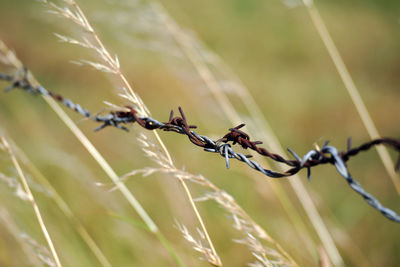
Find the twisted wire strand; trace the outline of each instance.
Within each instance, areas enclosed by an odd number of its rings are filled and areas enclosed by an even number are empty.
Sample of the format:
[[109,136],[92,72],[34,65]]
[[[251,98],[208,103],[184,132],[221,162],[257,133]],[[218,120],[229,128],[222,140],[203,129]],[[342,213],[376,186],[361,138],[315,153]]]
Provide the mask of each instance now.
[[340,154],[335,147],[331,146],[325,146],[321,149],[322,153],[327,153],[331,154],[334,160],[334,164],[337,170],[346,180],[351,188],[365,199],[366,202],[374,208],[380,211],[387,218],[396,222],[400,222],[400,218],[398,214],[392,210],[385,207],[375,198],[370,194],[364,190],[364,189],[358,182],[353,179],[348,171],[346,166]]
[[[138,116],[136,111],[132,107],[126,106],[126,111],[114,111],[103,116],[99,115],[94,116],[86,109],[68,99],[64,98],[60,95],[52,92],[39,85],[35,86],[31,84],[28,78],[29,72],[25,67],[18,71],[15,76],[2,73],[0,73],[0,79],[12,83],[4,91],[9,91],[15,88],[22,89],[30,93],[51,97],[71,109],[83,116],[102,124],[94,130],[98,131],[109,126],[113,126],[122,130],[129,131],[124,125],[137,122],[142,127],[148,130],[152,130],[159,129],[165,131],[170,131],[184,135],[195,145],[203,148],[205,151],[219,154],[225,158],[226,166],[229,170],[230,164],[230,159],[236,159],[246,164],[253,169],[262,173],[271,178],[282,178],[291,176],[305,168],[307,169],[307,176],[309,180],[311,176],[311,168],[320,165],[329,163],[335,166],[339,174],[343,176],[354,191],[363,197],[368,204],[379,211],[387,218],[396,222],[400,222],[400,216],[392,210],[384,206],[375,198],[363,189],[361,185],[351,177],[346,165],[347,161],[361,152],[366,151],[377,145],[386,145],[400,153],[400,141],[392,138],[383,138],[377,139],[364,143],[357,147],[351,148],[351,139],[349,138],[346,152],[339,152],[334,146],[328,146],[328,142],[325,143],[321,150],[311,150],[301,157],[292,150],[288,149],[295,159],[286,159],[278,154],[271,153],[265,148],[259,147],[262,141],[251,141],[250,136],[240,129],[246,124],[241,124],[233,128],[230,128],[228,133],[221,138],[215,141],[206,136],[197,133],[193,131],[197,126],[188,124],[186,117],[181,107],[179,107],[180,116],[174,117],[173,111],[171,111],[168,122],[164,123],[150,117],[144,117]],[[250,159],[253,156],[235,152],[229,142],[233,145],[238,144],[245,149],[250,149],[277,162],[285,164],[291,168],[284,172],[278,172],[263,168],[258,162]],[[400,156],[395,168],[398,169],[400,164]]]

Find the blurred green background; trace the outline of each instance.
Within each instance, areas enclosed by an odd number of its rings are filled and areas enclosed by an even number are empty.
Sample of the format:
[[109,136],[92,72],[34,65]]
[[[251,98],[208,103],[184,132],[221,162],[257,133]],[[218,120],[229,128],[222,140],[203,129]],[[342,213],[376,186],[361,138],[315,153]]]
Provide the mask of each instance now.
[[[370,139],[350,98],[304,7],[293,1],[230,0],[218,1],[205,0],[201,1],[167,0],[162,2],[173,18],[223,60],[250,91],[283,146],[292,148],[301,155],[327,139],[338,148],[345,148],[347,137],[352,136],[355,146]],[[110,185],[106,176],[80,144],[42,99],[17,91],[0,94],[0,129],[19,146],[42,174],[47,177],[89,231],[114,266],[175,266],[173,260],[155,237],[141,228],[109,214],[118,214],[136,221],[141,221],[117,191],[109,192]],[[167,121],[170,110],[182,105],[190,122],[197,125],[199,133],[214,137],[222,136],[232,126],[187,59],[163,26],[155,23],[147,1],[127,1],[131,7],[118,3],[91,0],[78,2],[108,48],[120,58],[122,69],[155,118],[161,121]],[[315,1],[381,135],[400,137],[400,127],[398,123],[400,91],[400,3],[396,1]],[[0,12],[0,38],[15,51],[44,87],[74,100],[94,113],[104,108],[103,100],[124,106],[127,102],[117,96],[118,91],[104,74],[86,67],[78,67],[68,61],[92,58],[87,50],[58,42],[53,32],[75,36],[73,24],[48,13],[39,2],[24,0],[2,0]],[[169,133],[160,133],[177,165],[194,174],[201,173],[229,194],[302,266],[317,266],[319,239],[286,179],[271,181],[282,185],[306,224],[307,233],[297,233],[265,177],[232,160],[230,170],[226,170],[223,159],[193,146],[185,137]],[[310,183],[303,172],[302,177],[347,266],[398,266],[400,262],[400,229],[398,224],[388,221],[353,192],[331,165],[314,168]],[[193,229],[197,226],[192,210],[175,178],[161,175],[154,175],[146,178],[136,177],[128,180],[127,185],[154,219],[187,266],[209,266],[188,245],[174,226],[175,219]],[[136,139],[139,132],[135,126],[129,134],[112,128],[96,133],[92,131],[97,125],[90,121],[84,121],[72,111],[67,111],[120,176],[131,170],[155,165],[144,156]],[[34,192],[63,263],[67,266],[98,266],[97,262],[70,223],[40,187]],[[231,241],[240,237],[225,212],[214,202],[199,203],[200,210],[225,266],[243,266],[254,260],[246,247]],[[351,159],[349,166],[352,175],[385,205],[399,211],[399,198],[375,150]],[[0,208],[7,210],[12,221],[41,244],[45,243],[29,204],[16,197],[6,183],[0,185]],[[0,266],[29,266],[23,252],[5,226],[0,226]],[[7,155],[3,152],[0,156],[0,171],[13,177],[16,173]],[[232,99],[236,109],[246,117],[245,109],[226,84],[226,92]],[[306,235],[315,248],[313,253],[306,251],[301,236]],[[202,187],[190,185],[196,197],[206,193]],[[105,187],[96,186],[96,182],[107,183]],[[26,169],[33,182],[36,177]],[[9,70],[2,66],[1,73]]]

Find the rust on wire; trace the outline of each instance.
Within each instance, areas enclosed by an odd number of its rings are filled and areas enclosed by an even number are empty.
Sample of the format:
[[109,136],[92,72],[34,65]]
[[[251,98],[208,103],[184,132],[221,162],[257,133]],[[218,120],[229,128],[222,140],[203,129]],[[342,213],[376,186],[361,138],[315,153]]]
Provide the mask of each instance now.
[[[301,157],[292,150],[288,149],[295,159],[287,159],[280,155],[270,152],[266,148],[260,147],[262,141],[252,141],[249,135],[241,129],[246,124],[241,124],[233,128],[230,128],[228,133],[221,138],[215,141],[206,136],[200,135],[191,129],[197,129],[197,126],[189,124],[182,108],[178,107],[180,116],[175,116],[173,111],[170,112],[169,120],[164,123],[150,117],[140,117],[132,106],[126,106],[124,111],[114,111],[103,116],[99,115],[94,116],[87,110],[58,94],[55,94],[39,85],[35,86],[31,84],[28,78],[29,72],[25,67],[14,75],[0,73],[0,79],[10,83],[10,86],[5,89],[7,91],[18,88],[33,94],[38,94],[51,97],[71,109],[83,116],[102,124],[94,130],[98,131],[109,126],[115,127],[125,131],[130,131],[126,126],[136,122],[142,127],[148,130],[153,130],[158,129],[178,133],[187,136],[191,143],[202,148],[206,151],[220,154],[225,160],[227,169],[230,165],[230,159],[235,159],[244,162],[250,167],[258,171],[271,178],[282,178],[291,176],[303,169],[307,169],[307,176],[310,180],[311,172],[311,168],[319,165],[328,164],[334,165],[341,176],[343,176],[351,188],[357,193],[363,197],[368,204],[379,211],[387,218],[396,222],[400,222],[400,216],[392,210],[385,207],[375,198],[363,189],[361,185],[353,179],[348,170],[346,164],[352,157],[356,156],[361,152],[370,150],[373,146],[384,145],[400,153],[400,141],[393,138],[383,138],[375,139],[360,145],[352,148],[351,138],[348,139],[346,151],[338,151],[335,147],[331,146],[326,141],[321,149],[318,148],[311,150]],[[244,149],[250,149],[261,155],[269,158],[274,161],[287,165],[290,168],[284,172],[278,172],[263,168],[260,164],[255,161],[250,159],[252,155],[246,155],[234,151],[232,147],[237,144]],[[396,164],[396,171],[400,166],[400,156]]]

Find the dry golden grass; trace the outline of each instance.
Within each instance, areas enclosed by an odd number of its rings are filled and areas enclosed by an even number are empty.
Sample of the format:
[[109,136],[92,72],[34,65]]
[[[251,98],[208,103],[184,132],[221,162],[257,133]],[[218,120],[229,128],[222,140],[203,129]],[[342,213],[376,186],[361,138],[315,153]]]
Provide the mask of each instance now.
[[[377,232],[370,230],[386,223],[356,198],[340,183],[336,186],[337,175],[316,170],[311,183],[304,185],[300,176],[283,181],[271,181],[237,163],[229,171],[224,169],[223,161],[192,147],[185,139],[175,135],[151,133],[132,126],[130,135],[110,128],[92,135],[92,122],[82,120],[47,97],[43,98],[60,120],[37,100],[21,93],[11,93],[3,97],[12,101],[2,107],[2,125],[15,153],[14,159],[23,164],[17,173],[26,174],[23,185],[14,178],[15,168],[6,160],[4,171],[0,171],[0,181],[4,186],[4,205],[0,205],[0,222],[14,238],[16,251],[34,266],[78,266],[207,266],[328,266],[393,264],[398,258],[393,253],[398,232],[391,225]],[[243,4],[243,13],[236,20],[221,22],[211,29],[213,12],[223,11],[222,18],[234,10],[224,9],[235,3],[191,3],[204,17],[205,29],[197,28],[202,20],[181,14],[194,14],[187,8],[191,4],[173,0],[162,4],[139,2],[82,3],[82,8],[73,0],[44,1],[35,18],[50,23],[40,34],[55,35],[60,44],[53,44],[55,38],[41,41],[46,51],[40,55],[32,51],[41,51],[32,40],[29,45],[11,37],[5,38],[43,86],[97,112],[102,101],[108,110],[121,110],[127,104],[135,107],[140,115],[163,119],[168,109],[182,104],[191,122],[201,125],[199,132],[212,136],[225,132],[226,128],[244,122],[252,138],[262,140],[271,151],[284,154],[276,135],[284,145],[299,146],[295,150],[307,149],[324,133],[341,147],[341,140],[357,129],[357,141],[368,136],[358,129],[361,124],[351,111],[356,106],[372,138],[377,136],[377,129],[396,136],[396,128],[379,120],[373,124],[350,75],[341,57],[312,1],[304,1],[305,6],[296,10],[287,30],[277,23],[268,27],[291,37],[292,21],[307,21],[306,9],[313,19],[301,38],[310,40],[306,46],[270,40],[271,30],[264,36],[253,37],[250,32],[262,18],[244,16],[253,3]],[[374,188],[386,203],[397,200],[389,193],[392,187],[372,179],[383,173],[374,156],[351,168],[367,187]],[[325,53],[313,36],[315,30],[316,28],[352,98],[354,105],[339,94],[326,92],[339,85],[333,74],[322,83],[321,79],[333,71],[324,65],[321,75],[313,72],[308,62],[315,63]],[[225,43],[226,52],[209,40],[217,40],[210,32],[233,37],[230,31],[235,27],[242,36],[244,49],[229,58],[230,46]],[[21,60],[5,44],[0,44],[0,58],[7,66],[0,68],[0,72],[16,73],[22,66]],[[19,200],[32,199],[33,194],[43,217],[39,226],[24,221],[34,215]],[[256,69],[246,69],[250,61],[260,53],[259,46],[275,53],[288,52],[277,56],[260,54]],[[388,172],[398,190],[389,154],[379,151]],[[317,118],[310,116],[301,104],[314,103]],[[281,72],[299,62],[306,62],[304,69]],[[307,92],[305,87],[329,87],[323,91]],[[383,244],[379,248],[364,240],[365,232],[374,243]],[[199,39],[184,27],[192,27],[199,31]],[[307,48],[313,60],[299,56]],[[240,71],[238,77],[221,58]],[[273,84],[276,90],[266,91],[266,82]],[[342,131],[328,126],[342,124]],[[1,256],[0,263],[13,261]],[[330,107],[328,98],[340,108]],[[30,72],[31,83],[39,84]],[[65,59],[73,61],[74,65],[68,66]],[[92,11],[97,4],[101,12]],[[27,150],[26,155],[15,143]],[[169,13],[178,14],[175,21]],[[19,236],[19,232],[27,232],[26,236]],[[293,91],[285,95],[289,86]],[[75,157],[81,164],[73,163]],[[34,193],[27,192],[27,185]],[[59,121],[68,127],[63,129]],[[297,85],[291,79],[300,81]]]

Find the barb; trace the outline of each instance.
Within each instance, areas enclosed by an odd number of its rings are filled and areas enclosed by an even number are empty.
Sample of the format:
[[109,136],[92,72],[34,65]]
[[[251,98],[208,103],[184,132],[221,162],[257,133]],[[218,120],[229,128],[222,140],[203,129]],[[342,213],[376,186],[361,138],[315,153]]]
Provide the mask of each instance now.
[[[4,90],[7,91],[18,88],[33,94],[38,94],[49,96],[85,117],[89,118],[98,123],[103,123],[94,130],[97,131],[112,126],[126,131],[130,130],[124,125],[138,123],[142,127],[148,130],[153,130],[158,129],[178,133],[187,136],[191,143],[204,149],[204,151],[220,154],[225,160],[227,169],[230,167],[230,159],[235,159],[245,163],[250,167],[258,171],[271,178],[282,178],[291,176],[306,168],[309,180],[311,176],[311,168],[320,165],[329,163],[335,166],[340,175],[344,177],[352,189],[364,198],[366,202],[374,208],[378,210],[387,218],[396,222],[400,222],[400,216],[392,210],[385,207],[376,199],[372,195],[365,191],[361,185],[352,178],[346,166],[346,162],[361,152],[366,151],[377,145],[385,145],[399,152],[399,158],[396,165],[396,171],[400,165],[400,141],[393,138],[380,138],[364,143],[357,147],[351,148],[351,139],[349,138],[347,145],[347,151],[339,152],[334,146],[328,146],[329,141],[325,142],[321,150],[317,149],[309,151],[302,157],[298,156],[292,149],[288,149],[295,159],[286,159],[278,154],[272,153],[265,148],[259,147],[262,141],[251,141],[250,136],[240,129],[246,124],[241,124],[233,128],[230,128],[228,133],[221,138],[215,141],[206,136],[197,133],[193,131],[197,126],[189,124],[182,108],[178,107],[180,115],[175,117],[173,110],[170,112],[169,121],[164,123],[150,117],[139,116],[136,110],[130,106],[126,106],[124,111],[115,111],[103,116],[98,115],[92,116],[90,112],[68,99],[64,99],[61,95],[52,93],[40,85],[35,86],[30,83],[28,78],[29,72],[25,67],[14,76],[0,73],[0,79],[11,83],[11,85]],[[278,172],[263,168],[260,164],[253,160],[250,161],[251,155],[246,155],[234,151],[230,143],[233,145],[239,144],[242,148],[253,150],[261,155],[286,165],[291,168],[284,172]]]

